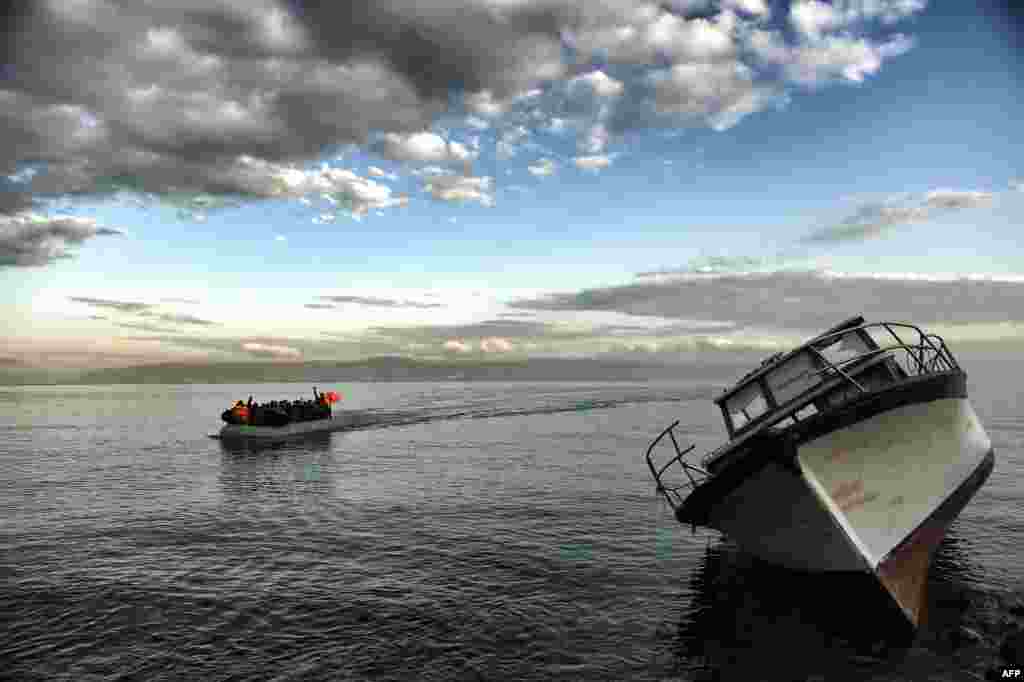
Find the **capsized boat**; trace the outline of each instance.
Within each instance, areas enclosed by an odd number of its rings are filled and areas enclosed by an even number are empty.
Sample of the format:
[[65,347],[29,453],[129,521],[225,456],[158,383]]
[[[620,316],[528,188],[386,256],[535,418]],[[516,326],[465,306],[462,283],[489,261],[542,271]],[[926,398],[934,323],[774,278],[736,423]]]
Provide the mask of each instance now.
[[280,426],[258,426],[243,424],[226,424],[215,437],[225,439],[279,440],[304,434],[345,430],[369,425],[377,422],[370,413],[362,411],[343,411],[324,418],[293,422]]
[[690,458],[694,445],[681,451],[671,423],[648,447],[646,458],[657,487],[682,523],[719,530],[751,554],[783,567],[812,572],[864,572],[874,575],[915,628],[923,618],[926,580],[931,557],[950,525],[993,471],[994,448],[967,398],[966,375],[941,338],[909,323],[870,322],[858,315],[790,351],[770,357],[716,399],[730,439],[696,463]]

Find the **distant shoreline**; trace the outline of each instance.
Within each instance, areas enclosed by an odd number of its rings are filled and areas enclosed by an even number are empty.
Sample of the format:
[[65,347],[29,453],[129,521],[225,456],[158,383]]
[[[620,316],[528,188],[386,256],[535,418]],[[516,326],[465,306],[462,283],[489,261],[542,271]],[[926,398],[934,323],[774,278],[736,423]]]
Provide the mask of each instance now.
[[236,385],[288,383],[328,384],[342,382],[390,383],[399,382],[480,382],[648,381],[662,379],[725,381],[737,378],[750,361],[723,361],[688,364],[627,363],[580,359],[538,359],[528,361],[472,365],[460,364],[431,364],[400,358],[383,358],[356,365],[331,364],[283,365],[248,363],[215,364],[206,366],[168,364],[83,371],[15,369],[0,371],[0,386],[162,385]]

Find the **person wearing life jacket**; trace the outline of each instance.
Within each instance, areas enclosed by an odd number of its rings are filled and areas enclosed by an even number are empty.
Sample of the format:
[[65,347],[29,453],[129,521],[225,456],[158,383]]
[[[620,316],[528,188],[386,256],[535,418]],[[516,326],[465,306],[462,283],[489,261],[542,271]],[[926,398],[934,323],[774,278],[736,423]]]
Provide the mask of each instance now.
[[324,418],[329,418],[332,416],[331,405],[325,393],[318,393],[317,389],[314,385],[313,392],[316,402],[320,409],[320,411]]
[[234,418],[237,420],[236,423],[241,424],[249,424],[249,411],[247,405],[240,399],[236,404],[232,411]]

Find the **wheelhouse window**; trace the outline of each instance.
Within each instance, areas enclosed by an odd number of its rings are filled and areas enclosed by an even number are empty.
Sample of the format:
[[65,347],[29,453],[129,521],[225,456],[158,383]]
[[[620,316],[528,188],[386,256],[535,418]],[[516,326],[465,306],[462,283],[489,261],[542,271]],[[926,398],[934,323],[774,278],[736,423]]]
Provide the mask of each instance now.
[[852,331],[837,338],[827,345],[819,349],[820,353],[834,365],[869,352],[874,349],[859,331]]
[[778,405],[783,405],[798,396],[808,391],[820,383],[821,378],[818,374],[818,364],[815,358],[808,352],[802,352],[787,360],[784,364],[767,374],[766,381],[769,389]]
[[741,389],[726,402],[726,413],[733,429],[739,429],[768,411],[769,405],[760,384],[755,382]]

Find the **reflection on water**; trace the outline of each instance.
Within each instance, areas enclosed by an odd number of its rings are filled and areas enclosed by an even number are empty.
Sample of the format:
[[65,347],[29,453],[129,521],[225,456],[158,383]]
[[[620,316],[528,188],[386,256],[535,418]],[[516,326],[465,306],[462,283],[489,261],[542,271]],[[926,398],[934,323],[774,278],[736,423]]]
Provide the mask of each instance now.
[[[311,433],[279,442],[264,442],[252,440],[220,440],[222,467],[218,476],[225,503],[231,506],[254,504],[262,515],[272,509],[282,519],[294,518],[297,502],[302,507],[319,503],[333,487],[333,456],[331,452],[332,433]],[[289,507],[287,512],[278,506],[283,503]]]
[[219,439],[222,453],[235,455],[244,454],[258,454],[263,453],[280,454],[290,452],[326,451],[330,449],[332,432],[313,432],[308,434],[300,434],[285,440],[276,441],[263,441],[255,439]]
[[986,649],[985,641],[965,642],[963,623],[968,610],[987,624],[977,626],[980,631],[992,630],[992,643],[998,642],[1000,615],[986,612],[989,602],[977,586],[964,541],[951,534],[938,549],[929,574],[927,620],[915,634],[878,582],[868,575],[807,574],[773,566],[739,550],[734,544],[725,541],[709,546],[689,580],[692,597],[683,607],[676,648],[680,668],[694,672],[696,679],[829,679],[841,669],[861,679],[904,665],[913,646],[928,655],[928,649],[947,655],[952,648],[974,643]]

